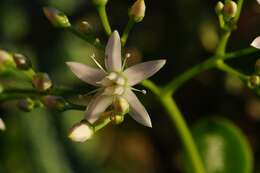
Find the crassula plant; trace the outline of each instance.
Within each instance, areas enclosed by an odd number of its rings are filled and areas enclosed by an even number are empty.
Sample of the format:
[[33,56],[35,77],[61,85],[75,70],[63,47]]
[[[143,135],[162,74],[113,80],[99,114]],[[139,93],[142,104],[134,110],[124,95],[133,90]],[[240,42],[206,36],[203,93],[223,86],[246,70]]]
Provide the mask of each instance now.
[[[146,8],[144,0],[136,0],[129,10],[129,21],[122,33],[115,28],[111,29],[106,10],[108,0],[92,0],[93,4],[96,8],[100,17],[104,30],[107,36],[107,41],[101,42],[92,32],[88,32],[92,26],[87,22],[82,20],[81,28],[74,27],[67,16],[62,12],[52,7],[44,7],[43,12],[53,26],[69,31],[92,45],[104,53],[101,63],[98,61],[93,50],[93,55],[89,58],[96,64],[96,68],[80,62],[64,62],[74,75],[86,83],[86,89],[91,85],[97,88],[89,93],[81,90],[63,88],[55,85],[47,73],[37,72],[28,58],[23,55],[23,54],[0,50],[0,73],[10,69],[21,72],[27,77],[33,88],[9,88],[2,84],[0,86],[0,102],[2,103],[11,100],[18,100],[17,106],[23,111],[28,112],[39,107],[44,107],[63,112],[69,110],[78,110],[82,111],[82,119],[71,127],[68,134],[70,139],[77,142],[84,142],[89,140],[98,130],[102,129],[109,124],[119,124],[123,122],[125,116],[129,115],[140,124],[148,127],[152,127],[152,122],[146,109],[135,94],[134,92],[139,92],[146,95],[146,90],[133,88],[135,85],[139,84],[153,94],[159,103],[161,107],[169,116],[171,121],[175,126],[180,139],[183,145],[183,156],[185,171],[195,173],[218,172],[224,172],[221,166],[214,167],[216,161],[206,158],[211,150],[201,151],[203,147],[208,146],[218,147],[218,143],[206,144],[206,138],[209,130],[214,135],[214,128],[219,127],[222,129],[220,137],[228,138],[227,134],[232,134],[231,145],[237,145],[236,156],[234,158],[228,151],[224,159],[234,160],[238,160],[237,163],[228,164],[226,172],[239,172],[248,173],[252,172],[253,163],[252,154],[247,141],[239,129],[234,126],[231,122],[225,121],[221,121],[221,123],[205,121],[197,126],[192,133],[174,99],[173,94],[189,80],[193,78],[198,74],[207,70],[215,68],[239,79],[251,90],[258,92],[260,85],[260,60],[256,62],[255,70],[254,74],[248,75],[240,72],[226,63],[227,60],[233,59],[258,52],[260,48],[260,37],[258,37],[252,42],[250,47],[232,52],[226,52],[227,45],[232,32],[237,29],[237,25],[243,5],[243,0],[232,1],[228,0],[217,2],[215,9],[219,22],[221,33],[218,45],[214,54],[202,62],[188,69],[179,75],[174,77],[164,85],[159,85],[148,79],[162,68],[167,65],[166,60],[162,59],[157,59],[129,66],[128,59],[131,58],[131,54],[127,53],[125,47],[131,30],[136,23],[142,22],[145,16],[145,12]],[[82,94],[86,94],[91,96],[90,101],[86,104],[79,104],[71,100],[67,95],[74,97]],[[2,118],[0,118],[0,129],[5,130],[6,126]]]

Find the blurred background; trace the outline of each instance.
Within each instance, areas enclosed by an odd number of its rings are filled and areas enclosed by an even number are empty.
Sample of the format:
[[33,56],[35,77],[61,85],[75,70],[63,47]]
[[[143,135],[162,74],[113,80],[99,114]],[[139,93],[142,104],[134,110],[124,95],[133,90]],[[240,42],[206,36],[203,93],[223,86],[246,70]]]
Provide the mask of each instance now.
[[[0,173],[7,173],[116,173],[156,173],[183,172],[181,157],[181,143],[174,127],[170,121],[168,116],[149,92],[146,96],[140,97],[151,116],[153,128],[145,128],[128,117],[123,124],[116,126],[110,125],[98,132],[91,140],[84,143],[73,143],[67,137],[68,129],[75,123],[82,119],[84,113],[79,111],[55,112],[40,108],[28,113],[23,113],[16,108],[16,101],[1,105],[1,116],[6,123],[7,128],[6,132],[0,132]],[[90,45],[68,32],[54,28],[43,15],[42,8],[47,5],[55,7],[66,13],[75,25],[82,20],[88,21],[93,27],[96,34],[101,38],[101,42],[105,43],[106,39],[103,29],[96,11],[89,0],[0,0],[0,48],[25,54],[33,61],[34,67],[40,71],[49,73],[55,84],[71,87],[76,86],[89,87],[80,81],[69,71],[64,62],[71,60],[87,63],[91,63],[89,56],[96,50]],[[200,1],[188,0],[168,0],[162,1],[150,0],[146,2],[147,12],[143,22],[135,26],[130,35],[126,50],[133,54],[132,63],[161,58],[167,58],[167,65],[151,79],[162,85],[175,76],[192,66],[204,60],[214,52],[219,39],[219,32],[217,17],[214,10],[217,0],[204,0]],[[254,172],[260,172],[260,139],[259,135],[260,127],[260,99],[237,79],[216,70],[212,70],[201,74],[186,84],[174,95],[190,127],[202,118],[219,116],[233,121],[243,132],[253,152],[254,162]],[[233,34],[227,49],[230,51],[248,47],[251,41],[260,34],[260,7],[255,0],[247,0],[244,6],[237,30]],[[130,0],[110,0],[107,9],[112,28],[122,32],[128,20],[128,9],[134,1]],[[255,60],[260,57],[258,53],[247,57],[230,61],[231,65],[247,74],[253,73]],[[12,77],[11,81],[14,86],[26,85]],[[96,53],[102,59],[102,54]]]

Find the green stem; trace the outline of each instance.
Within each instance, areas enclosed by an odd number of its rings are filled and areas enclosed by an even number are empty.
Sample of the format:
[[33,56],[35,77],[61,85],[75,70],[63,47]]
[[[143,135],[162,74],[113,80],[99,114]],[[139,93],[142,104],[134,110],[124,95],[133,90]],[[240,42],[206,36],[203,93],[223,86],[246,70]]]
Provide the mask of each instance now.
[[192,135],[184,119],[183,120],[183,116],[178,108],[178,107],[175,102],[171,97],[170,95],[166,95],[168,96],[160,97],[161,102],[166,110],[170,116],[171,120],[175,125],[180,138],[184,147],[184,148],[188,155],[191,162],[194,173],[205,173],[204,167],[195,143],[193,139]]
[[179,109],[171,95],[163,92],[158,86],[151,81],[150,80],[146,80],[141,84],[147,88],[151,90],[157,97],[160,102],[169,115],[171,120],[176,127],[179,136],[190,160],[194,171],[194,173],[205,173],[202,160],[201,159],[195,143],[193,139],[192,135]]
[[121,38],[122,46],[124,47],[127,41],[129,33],[134,25],[135,23],[135,21],[131,18],[130,18],[125,28]]
[[225,55],[226,48],[229,38],[231,34],[231,31],[223,31],[223,33],[220,39],[220,41],[218,47],[216,51],[216,55],[218,55],[220,57]]
[[101,21],[107,35],[110,36],[111,34],[111,29],[107,15],[106,10],[106,6],[98,6],[97,8],[99,15],[101,19]]
[[226,64],[223,60],[219,60],[217,63],[217,68],[229,74],[239,78],[243,81],[245,82],[246,80],[247,82],[248,76],[240,72]]

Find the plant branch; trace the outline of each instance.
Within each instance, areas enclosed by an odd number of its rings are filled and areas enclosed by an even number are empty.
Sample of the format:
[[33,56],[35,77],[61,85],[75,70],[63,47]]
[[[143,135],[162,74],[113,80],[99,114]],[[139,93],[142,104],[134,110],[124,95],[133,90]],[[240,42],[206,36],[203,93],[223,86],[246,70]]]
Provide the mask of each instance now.
[[106,6],[98,6],[97,8],[99,15],[101,19],[101,21],[107,35],[108,36],[110,36],[112,31],[111,30],[111,29],[107,15],[106,10]]

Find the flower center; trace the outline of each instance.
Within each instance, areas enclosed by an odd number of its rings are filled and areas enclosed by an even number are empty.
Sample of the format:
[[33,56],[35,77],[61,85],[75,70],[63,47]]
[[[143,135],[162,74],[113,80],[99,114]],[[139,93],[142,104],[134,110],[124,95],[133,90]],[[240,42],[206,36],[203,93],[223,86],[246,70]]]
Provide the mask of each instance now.
[[127,85],[127,80],[121,73],[115,72],[110,72],[106,77],[102,79],[99,83],[105,87],[105,89],[104,94],[111,95],[122,95],[125,91],[125,89]]

